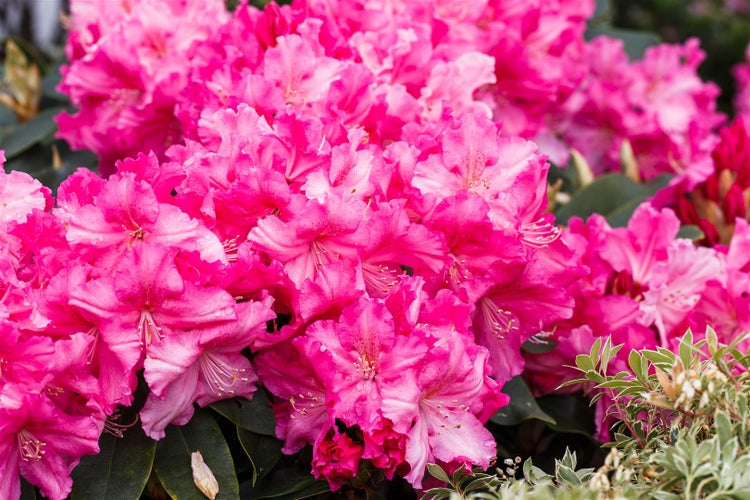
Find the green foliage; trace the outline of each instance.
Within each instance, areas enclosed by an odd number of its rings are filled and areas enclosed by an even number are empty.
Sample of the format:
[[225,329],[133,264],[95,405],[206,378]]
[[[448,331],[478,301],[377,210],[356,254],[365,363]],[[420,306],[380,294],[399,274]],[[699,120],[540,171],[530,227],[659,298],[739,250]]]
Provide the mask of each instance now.
[[146,436],[140,426],[133,426],[118,437],[109,433],[103,433],[99,440],[100,454],[83,457],[80,464],[73,470],[73,489],[70,496],[71,500],[77,500],[109,498],[139,498],[144,489],[152,469],[156,448],[156,442]]
[[[567,384],[585,384],[595,392],[594,401],[606,394],[613,402],[608,414],[618,419],[614,429],[614,440],[606,445],[611,450],[603,465],[597,469],[578,467],[575,453],[566,452],[562,459],[556,460],[553,474],[537,468],[529,458],[522,466],[523,478],[517,478],[515,466],[491,474],[458,472],[449,478],[437,465],[430,468],[431,475],[448,483],[447,487],[427,491],[425,498],[497,499],[506,498],[536,499],[653,498],[659,499],[704,498],[750,498],[750,411],[748,407],[750,356],[736,347],[748,336],[741,337],[728,345],[721,345],[710,328],[702,340],[695,342],[692,332],[686,332],[675,352],[660,347],[653,350],[631,351],[628,356],[629,370],[611,374],[610,364],[623,346],[612,346],[609,339],[595,341],[589,353],[578,355],[575,363],[583,376]],[[483,486],[467,490],[465,486],[476,481]]]
[[504,384],[502,391],[510,397],[510,402],[491,417],[491,421],[499,425],[509,426],[518,424],[527,419],[537,419],[552,424],[556,424],[555,420],[542,410],[526,384],[519,375]]
[[186,500],[190,499],[201,500],[206,499],[193,482],[193,472],[191,468],[191,453],[199,451],[219,483],[219,491],[217,499],[231,499],[239,497],[239,487],[231,454],[218,426],[207,410],[197,410],[186,426],[167,426],[165,437],[158,441],[154,463],[154,469],[165,490],[174,499]]
[[218,401],[210,405],[210,408],[229,420],[239,428],[255,433],[270,436],[275,436],[275,418],[273,412],[269,406],[268,399],[264,391],[257,391],[254,395],[252,400],[248,400],[243,398],[236,398]]
[[636,207],[647,198],[653,196],[657,190],[666,185],[669,181],[669,177],[660,177],[649,183],[637,183],[622,174],[611,173],[601,176],[573,195],[572,199],[555,212],[555,216],[558,223],[565,224],[574,216],[585,218],[595,213],[605,216],[612,226],[625,226]]

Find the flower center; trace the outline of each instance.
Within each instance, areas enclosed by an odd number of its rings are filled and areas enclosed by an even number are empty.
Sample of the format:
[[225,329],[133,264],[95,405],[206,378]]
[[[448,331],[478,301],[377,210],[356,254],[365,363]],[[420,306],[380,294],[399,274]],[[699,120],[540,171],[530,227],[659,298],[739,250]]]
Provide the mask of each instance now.
[[375,360],[370,360],[366,354],[358,353],[358,360],[354,362],[354,366],[357,371],[361,374],[364,380],[373,380],[377,374],[377,364]]
[[488,326],[492,333],[500,339],[504,338],[507,334],[518,330],[518,322],[513,316],[512,312],[498,307],[490,297],[483,297],[479,302],[479,309],[483,322]]
[[250,379],[243,375],[246,369],[233,366],[213,354],[209,351],[205,351],[200,358],[199,364],[201,373],[208,386],[212,393],[220,396],[226,394],[235,394],[233,387],[239,382],[246,382]]
[[141,346],[149,346],[154,336],[160,339],[162,338],[161,331],[161,327],[157,326],[150,311],[145,310],[141,312],[138,325],[138,331],[140,335],[140,340],[139,342]]
[[[304,416],[308,415],[311,411],[320,406],[320,398],[308,391],[307,394],[300,393],[296,396],[290,396],[289,399],[290,404],[294,412]],[[290,417],[294,419],[296,415],[292,414]]]
[[40,461],[45,453],[44,448],[47,444],[42,442],[35,437],[32,433],[25,429],[23,429],[17,434],[17,438],[20,454],[23,461]]

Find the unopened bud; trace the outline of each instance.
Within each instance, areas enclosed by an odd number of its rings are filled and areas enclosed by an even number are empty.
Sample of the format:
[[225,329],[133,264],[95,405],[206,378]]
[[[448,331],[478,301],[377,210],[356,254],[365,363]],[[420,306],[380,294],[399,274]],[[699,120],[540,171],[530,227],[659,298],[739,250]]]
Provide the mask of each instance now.
[[193,479],[196,486],[205,496],[211,500],[215,500],[219,490],[219,486],[215,477],[210,468],[206,465],[200,452],[196,451],[191,454],[191,466],[193,474]]

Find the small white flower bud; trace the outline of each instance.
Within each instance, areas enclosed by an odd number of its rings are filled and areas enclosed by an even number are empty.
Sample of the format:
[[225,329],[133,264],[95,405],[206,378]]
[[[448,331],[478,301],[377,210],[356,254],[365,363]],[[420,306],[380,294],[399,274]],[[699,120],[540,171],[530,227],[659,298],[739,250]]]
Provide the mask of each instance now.
[[219,490],[218,482],[210,469],[205,463],[199,450],[191,454],[191,466],[193,474],[193,479],[196,486],[205,496],[211,500],[215,500]]

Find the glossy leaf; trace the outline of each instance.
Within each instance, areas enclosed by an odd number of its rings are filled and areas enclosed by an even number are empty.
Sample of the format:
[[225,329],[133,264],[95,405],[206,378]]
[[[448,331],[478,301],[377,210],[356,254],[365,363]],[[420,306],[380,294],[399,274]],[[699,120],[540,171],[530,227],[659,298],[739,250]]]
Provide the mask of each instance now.
[[208,406],[213,410],[228,419],[238,427],[254,433],[271,436],[275,436],[275,418],[272,410],[269,405],[268,399],[263,390],[257,390],[251,401],[244,398],[236,398],[218,401]]
[[242,498],[265,499],[270,498],[288,500],[299,500],[330,492],[327,481],[317,480],[307,471],[297,469],[279,468],[275,468],[271,474],[258,483],[258,485],[243,492]]
[[19,155],[41,141],[52,136],[57,131],[57,125],[53,118],[65,108],[59,107],[54,107],[46,110],[40,113],[25,123],[16,127],[8,135],[3,137],[0,141],[0,149],[5,150],[5,155],[7,159],[11,159]]
[[191,463],[191,454],[195,451],[200,451],[205,462],[220,484],[217,499],[235,499],[239,497],[239,487],[230,451],[220,429],[209,411],[204,409],[197,409],[189,422],[183,426],[170,425],[166,429],[166,436],[158,442],[154,464],[155,471],[164,488],[173,499],[186,500],[205,500],[205,497],[194,484]]
[[494,423],[503,426],[509,426],[516,425],[528,419],[535,419],[543,421],[550,424],[554,424],[555,420],[538,406],[537,402],[524,381],[520,376],[516,376],[505,384],[502,391],[510,397],[510,403],[502,408],[494,415],[489,419]]
[[252,463],[253,473],[252,484],[255,485],[257,481],[267,475],[279,461],[282,455],[282,442],[276,438],[247,431],[237,427],[237,433],[239,441],[243,449]]
[[559,432],[580,434],[590,437],[595,433],[594,418],[594,409],[578,398],[574,396],[545,396],[538,399],[539,408],[555,420],[550,426],[554,430]]
[[74,482],[70,498],[74,500],[112,498],[135,499],[139,498],[147,482],[152,469],[156,447],[156,442],[144,434],[140,426],[136,425],[124,432],[122,438],[118,438],[108,433],[103,433],[99,441],[100,453],[92,456],[84,456],[72,474]]
[[682,225],[679,230],[676,236],[678,238],[684,238],[689,239],[694,241],[702,238],[705,236],[698,226],[692,225]]
[[613,15],[613,11],[612,0],[596,0],[595,6],[595,10],[593,15],[589,21],[589,25],[594,25],[607,24],[611,23]]
[[637,183],[622,174],[604,174],[587,186],[574,194],[570,202],[558,209],[555,213],[556,220],[560,224],[567,224],[570,218],[574,216],[585,218],[595,213],[605,216],[610,224],[614,227],[626,225],[635,208],[643,201],[669,182],[669,177],[663,176],[645,184]]

